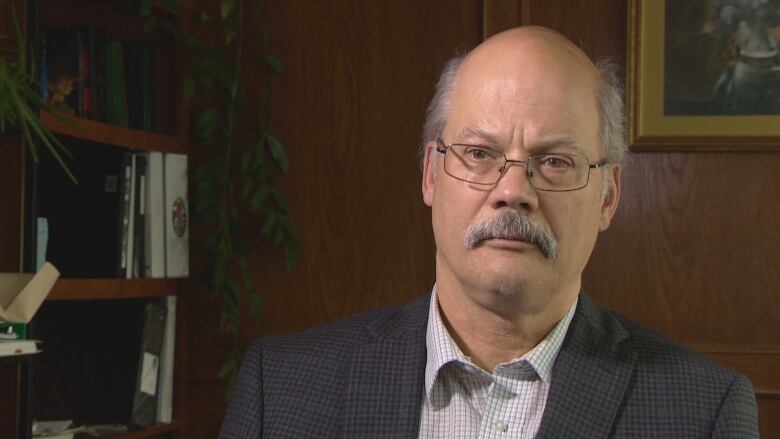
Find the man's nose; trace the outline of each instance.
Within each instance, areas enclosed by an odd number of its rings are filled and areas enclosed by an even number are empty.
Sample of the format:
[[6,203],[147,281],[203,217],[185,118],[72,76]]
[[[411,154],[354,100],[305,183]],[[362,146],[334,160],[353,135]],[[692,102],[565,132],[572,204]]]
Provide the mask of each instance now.
[[532,185],[529,177],[527,161],[508,161],[501,170],[502,175],[490,194],[490,203],[495,208],[500,208],[507,207],[529,211],[535,210],[538,206],[538,196],[536,191]]

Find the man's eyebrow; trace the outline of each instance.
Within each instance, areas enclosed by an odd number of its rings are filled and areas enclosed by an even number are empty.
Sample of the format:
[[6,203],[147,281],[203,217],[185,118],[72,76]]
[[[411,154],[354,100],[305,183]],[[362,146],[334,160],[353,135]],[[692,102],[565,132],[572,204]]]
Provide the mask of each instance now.
[[[581,147],[579,142],[573,137],[565,135],[553,136],[542,139],[529,146],[530,151],[538,152],[544,152],[558,148],[564,149],[582,155],[586,155],[585,150]],[[487,143],[487,146],[494,145],[498,145],[500,141],[497,135],[478,127],[465,127],[454,143],[463,142],[468,142]]]
[[475,127],[467,127],[462,130],[461,134],[456,138],[460,141],[471,139],[478,139],[483,140],[489,143],[494,145],[498,143],[498,139],[496,135],[481,128]]
[[567,136],[562,136],[560,137],[555,137],[545,138],[529,146],[529,149],[540,152],[550,150],[556,148],[562,148],[585,156],[585,151],[574,138]]

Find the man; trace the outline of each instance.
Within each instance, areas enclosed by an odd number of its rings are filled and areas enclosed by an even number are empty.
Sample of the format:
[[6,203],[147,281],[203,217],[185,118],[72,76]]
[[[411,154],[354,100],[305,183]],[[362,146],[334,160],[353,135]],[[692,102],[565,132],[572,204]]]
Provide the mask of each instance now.
[[597,69],[575,45],[549,29],[529,27],[509,30],[490,38],[462,59],[452,60],[445,68],[430,107],[423,137],[423,200],[430,208],[437,249],[436,284],[431,295],[401,307],[376,311],[299,334],[273,337],[255,343],[247,354],[221,433],[222,438],[351,437],[365,438],[698,437],[757,437],[755,400],[748,380],[599,306],[581,292],[581,276],[599,232],[608,228],[620,195],[620,159],[625,149],[620,92],[613,71],[606,64]]

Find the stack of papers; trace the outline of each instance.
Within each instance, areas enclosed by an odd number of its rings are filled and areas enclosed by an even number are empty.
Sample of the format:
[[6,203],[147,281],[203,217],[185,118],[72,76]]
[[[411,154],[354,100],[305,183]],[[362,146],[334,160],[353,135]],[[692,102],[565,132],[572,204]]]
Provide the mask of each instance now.
[[95,437],[106,434],[113,435],[128,432],[127,426],[123,424],[112,424],[88,425],[77,427],[73,427],[73,420],[57,420],[55,421],[34,421],[32,427],[33,438],[37,439],[41,438],[54,439],[72,439],[76,433],[85,433]]
[[37,340],[22,340],[0,339],[0,357],[31,354],[40,352],[37,348]]

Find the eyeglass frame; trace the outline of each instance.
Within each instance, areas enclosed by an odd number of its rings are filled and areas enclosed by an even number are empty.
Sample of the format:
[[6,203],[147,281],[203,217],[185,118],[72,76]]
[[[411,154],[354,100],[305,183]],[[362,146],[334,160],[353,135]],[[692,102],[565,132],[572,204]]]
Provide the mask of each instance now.
[[[455,143],[446,144],[439,135],[436,139],[437,144],[436,151],[444,155],[445,166],[443,166],[445,173],[456,180],[463,181],[472,184],[487,186],[496,185],[506,173],[509,168],[508,164],[513,163],[524,164],[529,182],[534,189],[547,192],[570,192],[580,190],[584,188],[589,184],[590,174],[590,170],[603,168],[609,164],[607,158],[595,163],[591,163],[588,158],[578,154],[574,154],[587,160],[588,166],[587,178],[581,187],[570,189],[544,189],[536,187],[533,180],[533,173],[530,167],[530,161],[534,158],[550,154],[531,155],[525,160],[516,160],[508,159],[505,153],[483,145]],[[450,147],[455,145],[460,146],[470,146],[485,149],[499,153],[504,157],[504,163],[499,169],[500,173],[496,181],[489,183],[474,182],[457,177],[447,171],[446,162],[446,154]]]

